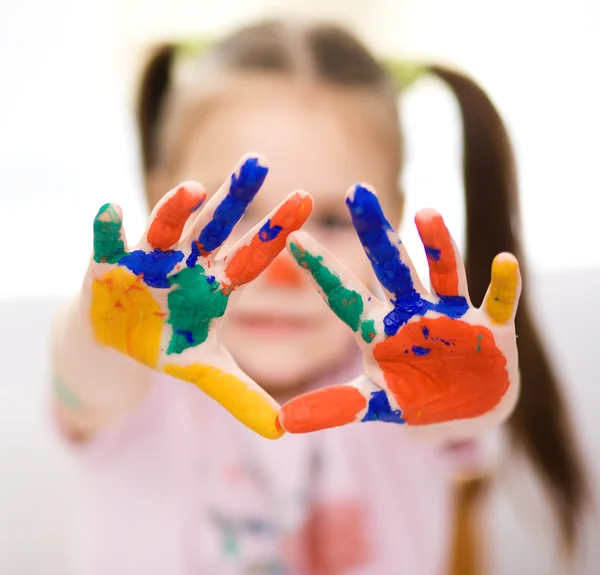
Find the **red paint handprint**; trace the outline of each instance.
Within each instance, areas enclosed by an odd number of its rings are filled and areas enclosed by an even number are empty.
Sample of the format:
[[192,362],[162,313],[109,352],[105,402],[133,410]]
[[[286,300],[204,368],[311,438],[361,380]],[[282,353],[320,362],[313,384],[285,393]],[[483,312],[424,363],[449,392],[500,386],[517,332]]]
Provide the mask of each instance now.
[[482,307],[474,309],[469,300],[465,272],[461,257],[440,215],[431,209],[417,213],[416,222],[429,262],[432,292],[428,293],[419,280],[405,248],[385,218],[374,192],[363,186],[356,186],[348,193],[347,202],[357,233],[388,300],[384,303],[370,293],[305,232],[295,232],[288,240],[288,248],[300,266],[308,272],[328,305],[354,332],[364,355],[365,376],[347,384],[330,387],[299,396],[283,406],[279,419],[286,431],[301,433],[351,423],[377,420],[405,424],[420,430],[443,431],[444,437],[466,437],[500,422],[512,412],[518,396],[518,370],[514,320],[520,289],[520,278],[517,260],[510,254],[498,254],[492,265],[492,281]]

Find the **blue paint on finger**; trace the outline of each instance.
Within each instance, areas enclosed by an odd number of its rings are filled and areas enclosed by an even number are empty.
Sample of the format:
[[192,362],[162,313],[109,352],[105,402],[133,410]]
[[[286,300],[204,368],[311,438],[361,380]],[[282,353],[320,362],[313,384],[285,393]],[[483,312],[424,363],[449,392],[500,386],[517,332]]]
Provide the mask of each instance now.
[[441,250],[426,245],[424,246],[426,254],[426,255],[430,258],[435,261],[439,261],[441,256]]
[[258,232],[258,236],[261,241],[265,242],[270,241],[276,238],[283,229],[283,227],[278,225],[271,226],[271,222],[269,218],[265,223]]
[[265,166],[260,165],[258,158],[248,158],[241,167],[238,174],[232,174],[229,192],[217,207],[211,220],[200,233],[196,247],[192,246],[192,253],[188,258],[188,266],[192,268],[201,252],[210,253],[220,247],[229,236],[233,228],[241,218],[259,190],[265,180],[268,170]]
[[184,254],[180,251],[171,250],[165,251],[156,249],[147,253],[141,250],[137,250],[130,253],[120,259],[119,265],[125,267],[138,276],[142,276],[144,283],[151,287],[168,289],[171,285],[167,278],[168,274],[174,269],[177,264],[183,260]]
[[[394,239],[395,232],[385,217],[375,194],[363,186],[357,185],[352,198],[348,198],[347,202],[356,231],[380,283],[393,296],[390,300],[394,308],[384,317],[384,331],[387,336],[392,336],[414,316],[423,316],[429,311],[434,311],[455,319],[462,317],[469,308],[467,300],[461,296],[439,296],[439,301],[433,303],[421,297],[420,293],[415,289],[409,266],[402,261],[398,245],[402,242]],[[434,248],[426,247],[427,255],[433,259],[439,259],[442,253]]]
[[368,410],[361,422],[374,421],[379,421],[402,424],[406,421],[402,418],[400,410],[392,410],[388,399],[387,394],[384,390],[371,392],[371,397],[369,401]]

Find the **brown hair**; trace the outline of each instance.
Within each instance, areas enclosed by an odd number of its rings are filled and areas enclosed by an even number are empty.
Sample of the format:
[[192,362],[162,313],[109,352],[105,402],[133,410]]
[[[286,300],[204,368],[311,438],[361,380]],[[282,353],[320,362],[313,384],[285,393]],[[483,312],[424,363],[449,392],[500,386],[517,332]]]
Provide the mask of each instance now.
[[[467,221],[466,267],[470,294],[475,306],[481,302],[489,283],[491,262],[496,254],[505,251],[515,254],[521,265],[521,273],[526,277],[523,254],[519,236],[519,212],[516,170],[509,138],[497,110],[482,89],[464,74],[436,65],[430,65],[425,68],[449,87],[458,101],[462,117],[463,133],[463,165]],[[584,473],[559,385],[543,347],[530,310],[527,289],[523,289],[516,319],[521,379],[521,398],[507,426],[514,445],[528,456],[549,491],[565,544],[570,549],[575,541],[578,523],[586,498]],[[364,46],[345,30],[335,25],[323,24],[295,28],[279,22],[266,22],[242,29],[214,46],[209,54],[218,59],[220,66],[229,70],[272,72],[292,75],[309,72],[314,80],[336,86],[372,88],[386,98],[392,113],[397,114],[397,95],[392,78]],[[170,90],[175,50],[174,46],[162,46],[154,53],[143,74],[138,105],[138,121],[141,139],[143,165],[146,173],[157,164],[157,142],[165,100]]]

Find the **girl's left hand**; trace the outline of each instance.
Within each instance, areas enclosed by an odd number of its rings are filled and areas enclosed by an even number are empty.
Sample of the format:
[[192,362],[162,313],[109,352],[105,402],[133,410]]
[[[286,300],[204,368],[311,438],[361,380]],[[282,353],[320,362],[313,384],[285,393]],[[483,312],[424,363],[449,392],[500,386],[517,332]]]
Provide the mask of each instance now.
[[516,258],[508,253],[499,254],[492,263],[491,283],[481,308],[474,308],[469,299],[465,271],[461,256],[440,215],[432,209],[421,210],[414,218],[428,258],[432,291],[428,292],[420,282],[405,248],[383,214],[375,192],[358,184],[348,192],[346,201],[357,233],[388,301],[384,302],[374,296],[336,261],[306,232],[294,232],[288,239],[288,248],[300,266],[305,269],[332,311],[353,330],[364,357],[365,376],[346,384],[324,388],[294,398],[282,408],[278,418],[283,428],[291,433],[303,433],[352,423],[377,420],[403,424],[423,432],[438,433],[445,439],[468,437],[500,423],[510,414],[518,398],[519,378],[514,320],[520,292],[520,274]]

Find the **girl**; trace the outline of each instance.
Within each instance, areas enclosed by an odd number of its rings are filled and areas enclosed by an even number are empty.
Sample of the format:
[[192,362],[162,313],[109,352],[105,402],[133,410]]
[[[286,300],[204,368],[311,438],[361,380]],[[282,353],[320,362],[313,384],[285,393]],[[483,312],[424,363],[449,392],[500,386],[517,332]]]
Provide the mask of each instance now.
[[[422,415],[400,406],[400,397],[370,383],[389,381],[384,359],[365,356],[368,379],[361,377],[365,348],[384,337],[401,336],[428,304],[410,271],[407,256],[390,238],[388,220],[398,222],[402,215],[402,191],[398,187],[403,155],[394,82],[381,65],[348,32],[330,25],[296,26],[273,21],[243,29],[204,52],[167,46],[158,49],[145,69],[141,83],[138,116],[148,203],[155,207],[139,248],[127,248],[118,206],[104,205],[94,222],[94,255],[82,291],[60,318],[55,340],[56,412],[63,431],[74,440],[81,457],[85,504],[81,546],[85,573],[177,574],[208,573],[365,574],[475,572],[474,555],[467,521],[479,481],[453,488],[452,467],[435,446],[413,439],[398,422],[416,423]],[[499,116],[485,94],[467,77],[435,65],[424,69],[444,81],[458,98],[464,125],[464,169],[468,223],[466,276],[472,302],[482,302],[494,257],[505,249],[520,257],[515,173],[507,135]],[[529,456],[548,489],[566,547],[572,547],[584,498],[583,478],[560,393],[533,324],[523,294],[515,324],[519,339],[521,400],[507,426],[512,442]],[[416,220],[428,252],[439,317],[471,317],[458,255],[439,215],[425,210]],[[478,384],[503,387],[491,404],[512,393],[496,420],[505,416],[514,403],[516,355],[511,321],[519,287],[493,283],[484,308],[511,332],[508,339],[493,332],[512,373],[480,370]],[[461,401],[470,409],[477,401],[463,394],[459,377],[457,399],[425,415],[429,425],[490,412],[489,406],[459,416]],[[359,298],[365,310],[374,305],[366,287],[377,289],[370,262],[392,302],[373,324],[362,308],[350,319]],[[267,178],[264,158],[248,155],[202,210],[205,191],[189,180],[201,180],[209,191],[216,190],[237,158],[253,148],[262,151],[272,167]],[[437,337],[436,345],[408,347],[414,360],[449,344],[433,324],[421,323],[418,338]],[[197,387],[225,406],[235,417],[266,437],[333,427],[316,434],[290,435],[271,443],[248,430]],[[459,463],[463,472],[484,467],[478,448],[461,444],[469,457]],[[350,217],[340,192],[366,180],[378,191],[383,213],[369,187],[355,186],[348,197]],[[444,439],[463,437],[465,430],[432,425]],[[336,308],[334,290],[355,293]],[[374,419],[386,422],[335,428],[349,422]],[[509,265],[516,279],[514,261],[507,255],[495,261]],[[341,320],[325,308],[311,280]],[[320,388],[358,378],[352,386]],[[227,303],[248,283],[240,301]],[[507,305],[508,312],[496,309],[495,299]],[[293,234],[303,225],[311,235]]]

